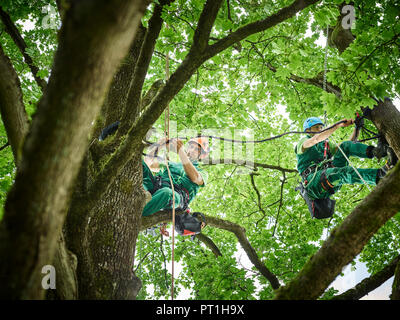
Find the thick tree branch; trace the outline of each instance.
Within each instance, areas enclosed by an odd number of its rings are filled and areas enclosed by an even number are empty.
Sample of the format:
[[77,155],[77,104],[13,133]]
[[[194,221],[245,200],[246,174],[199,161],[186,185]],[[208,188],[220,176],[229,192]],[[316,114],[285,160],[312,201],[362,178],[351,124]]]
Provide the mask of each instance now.
[[343,222],[340,226],[333,230],[331,234],[317,253],[310,258],[295,279],[285,286],[280,288],[274,299],[292,300],[293,299],[317,299],[337,276],[341,272],[342,268],[352,261],[361,251],[365,245],[369,240],[378,230],[382,226],[400,210],[400,186],[398,182],[400,178],[400,167],[398,164],[353,211]]
[[286,178],[285,172],[283,172],[283,178],[281,183],[280,194],[279,204],[278,211],[276,218],[272,235],[272,237],[274,236],[278,222],[281,208],[282,208],[283,202],[283,195],[284,185],[287,179]]
[[332,298],[332,300],[358,300],[380,286],[394,275],[395,269],[400,260],[400,256],[397,256],[391,263],[386,266],[380,271],[370,277],[365,279],[358,284],[353,288],[339,295]]
[[[289,78],[289,79],[299,83],[303,83],[312,85],[320,88],[323,89],[323,74],[321,71],[316,77],[312,78],[303,78],[296,75],[291,74]],[[326,82],[326,91],[330,93],[332,93],[336,95],[336,97],[341,98],[341,89],[338,87],[334,85],[329,82]],[[267,65],[268,69],[275,73],[277,72],[277,69],[269,63],[267,63]]]
[[2,48],[0,45],[0,109],[1,115],[13,153],[16,165],[18,166],[20,159],[22,150],[22,146],[29,127],[29,121],[26,113],[19,79],[8,57],[4,53]]
[[253,169],[262,168],[266,169],[277,170],[283,172],[293,173],[297,173],[297,170],[295,169],[284,168],[279,166],[271,165],[263,163],[257,162],[252,162],[247,160],[235,159],[228,158],[216,159],[206,158],[202,160],[203,165],[208,165],[229,164],[233,164],[241,166],[245,166]]
[[43,295],[41,267],[52,263],[58,239],[65,217],[70,196],[82,159],[87,148],[92,124],[98,114],[108,87],[121,59],[125,56],[135,34],[148,2],[139,0],[135,1],[113,0],[71,1],[59,35],[59,44],[55,57],[51,76],[44,94],[39,102],[31,130],[24,145],[22,160],[12,190],[8,193],[3,220],[0,225],[0,271],[0,297],[10,299],[41,299]]
[[195,33],[194,32],[193,44],[191,48],[191,52],[194,51],[197,53],[203,53],[207,47],[212,27],[216,18],[222,3],[222,0],[207,0],[204,6],[203,10],[199,19],[197,27]]
[[102,129],[106,126],[118,120],[121,121],[124,112],[128,94],[134,71],[144,39],[146,30],[140,23],[135,39],[132,42],[127,55],[122,61],[118,70],[114,77],[108,93],[107,98],[102,107],[101,115],[103,116],[104,122],[99,123],[99,125],[96,129],[96,133],[93,137],[98,137]]
[[163,0],[158,4],[156,2],[154,9],[153,14],[149,21],[143,44],[140,50],[140,54],[135,66],[133,77],[131,82],[127,100],[123,117],[124,121],[121,125],[120,132],[126,132],[137,117],[138,113],[140,110],[140,100],[142,89],[149,65],[154,52],[156,41],[159,36],[163,22],[161,15],[164,6],[170,4],[174,0]]
[[290,5],[281,9],[281,10],[265,19],[254,22],[240,28],[234,32],[230,34],[224,38],[209,46],[207,50],[207,57],[209,58],[215,55],[236,43],[251,35],[268,29],[296,15],[296,13],[311,5],[316,3],[321,0],[296,0]]
[[143,95],[141,100],[140,103],[140,111],[141,111],[146,107],[148,106],[164,85],[164,81],[162,80],[156,80],[151,86],[147,92]]
[[29,67],[37,84],[41,87],[42,91],[44,90],[47,84],[46,81],[38,77],[37,74],[39,70],[37,66],[35,66],[31,57],[26,53],[27,46],[18,29],[13,22],[8,14],[0,7],[0,17],[5,27],[6,32],[8,33],[15,43],[19,49],[23,56],[25,61]]
[[[250,243],[246,236],[246,230],[238,224],[222,219],[209,216],[206,216],[207,225],[228,231],[234,233],[245,252],[250,260],[258,271],[270,282],[273,289],[278,289],[280,285],[278,280],[276,276],[272,273],[258,257],[257,253]],[[165,211],[161,211],[147,217],[142,217],[141,230],[144,230],[152,226],[161,222],[168,222],[172,220],[172,213]]]
[[392,293],[390,297],[391,300],[400,300],[400,262],[398,262],[395,270],[394,279],[392,286]]
[[77,269],[77,257],[71,252],[67,249],[63,233],[61,231],[61,236],[57,243],[57,249],[55,254],[53,263],[57,273],[56,276],[56,295],[58,299],[65,300],[73,300],[78,299],[78,289],[76,269]]
[[399,159],[400,157],[400,140],[399,136],[400,124],[400,112],[393,103],[391,99],[387,98],[378,102],[374,107],[370,114],[370,118],[380,133],[384,134],[385,138],[396,154]]
[[346,4],[347,3],[343,3],[339,5],[339,12],[341,13],[338,18],[336,26],[333,28],[329,28],[328,39],[328,44],[332,47],[333,47],[337,48],[340,53],[343,53],[347,48],[355,39],[355,38],[351,31],[351,28],[345,29],[343,28],[342,23],[343,19],[346,15],[342,13],[342,9]]

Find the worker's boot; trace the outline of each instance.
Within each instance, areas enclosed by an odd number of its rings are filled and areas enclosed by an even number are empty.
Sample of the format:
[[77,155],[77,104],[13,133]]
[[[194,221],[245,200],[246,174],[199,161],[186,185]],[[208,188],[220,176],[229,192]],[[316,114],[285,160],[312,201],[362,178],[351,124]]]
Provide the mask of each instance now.
[[388,152],[388,147],[387,143],[380,138],[378,141],[378,142],[377,146],[372,149],[372,155],[380,160],[383,157],[387,156]]

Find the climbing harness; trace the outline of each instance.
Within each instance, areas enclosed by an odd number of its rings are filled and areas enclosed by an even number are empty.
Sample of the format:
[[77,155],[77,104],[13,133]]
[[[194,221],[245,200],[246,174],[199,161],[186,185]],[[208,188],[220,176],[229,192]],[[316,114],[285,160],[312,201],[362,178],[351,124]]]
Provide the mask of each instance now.
[[[329,145],[328,140],[324,140],[324,158],[321,160],[315,163],[300,174],[302,178],[295,190],[300,192],[307,205],[312,218],[323,219],[331,217],[333,215],[336,201],[329,198],[319,199],[312,200],[308,193],[307,186],[313,181],[316,176],[317,172],[322,170],[319,183],[320,183],[322,188],[330,194],[334,194],[334,187],[328,180],[326,176],[326,169],[333,167]],[[307,179],[308,176],[314,172],[309,182]]]

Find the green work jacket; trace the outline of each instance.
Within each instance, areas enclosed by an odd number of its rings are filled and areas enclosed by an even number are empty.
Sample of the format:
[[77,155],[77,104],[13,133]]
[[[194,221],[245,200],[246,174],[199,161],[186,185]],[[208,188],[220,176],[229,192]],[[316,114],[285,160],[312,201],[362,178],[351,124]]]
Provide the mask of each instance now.
[[[168,163],[171,174],[172,179],[175,184],[180,186],[186,189],[189,193],[189,203],[194,198],[198,191],[200,187],[205,187],[208,177],[206,172],[201,169],[197,161],[191,162],[202,177],[204,183],[200,186],[190,180],[185,171],[182,162],[173,162],[169,161]],[[161,171],[158,173],[162,178],[163,185],[168,185],[170,181],[168,175],[168,171],[165,165],[160,164]]]
[[[302,152],[302,147],[305,141],[312,137],[308,135],[302,138],[296,146],[295,150],[297,159],[297,169],[300,174],[305,170],[311,166],[319,163],[324,160],[325,141],[320,142]],[[328,142],[330,154],[333,155],[336,151],[336,147],[333,143]]]

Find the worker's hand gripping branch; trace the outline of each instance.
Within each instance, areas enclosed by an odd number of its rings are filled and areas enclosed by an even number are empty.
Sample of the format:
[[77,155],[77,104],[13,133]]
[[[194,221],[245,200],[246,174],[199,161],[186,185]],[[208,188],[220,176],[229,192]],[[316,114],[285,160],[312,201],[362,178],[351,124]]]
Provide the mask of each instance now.
[[302,149],[303,153],[306,149],[310,148],[318,143],[327,139],[339,128],[343,127],[347,127],[355,123],[353,119],[344,119],[327,128],[323,130],[323,126],[322,122],[314,125],[309,128],[306,129],[305,132],[310,134],[312,137],[304,142],[303,147],[302,145],[303,151]]

